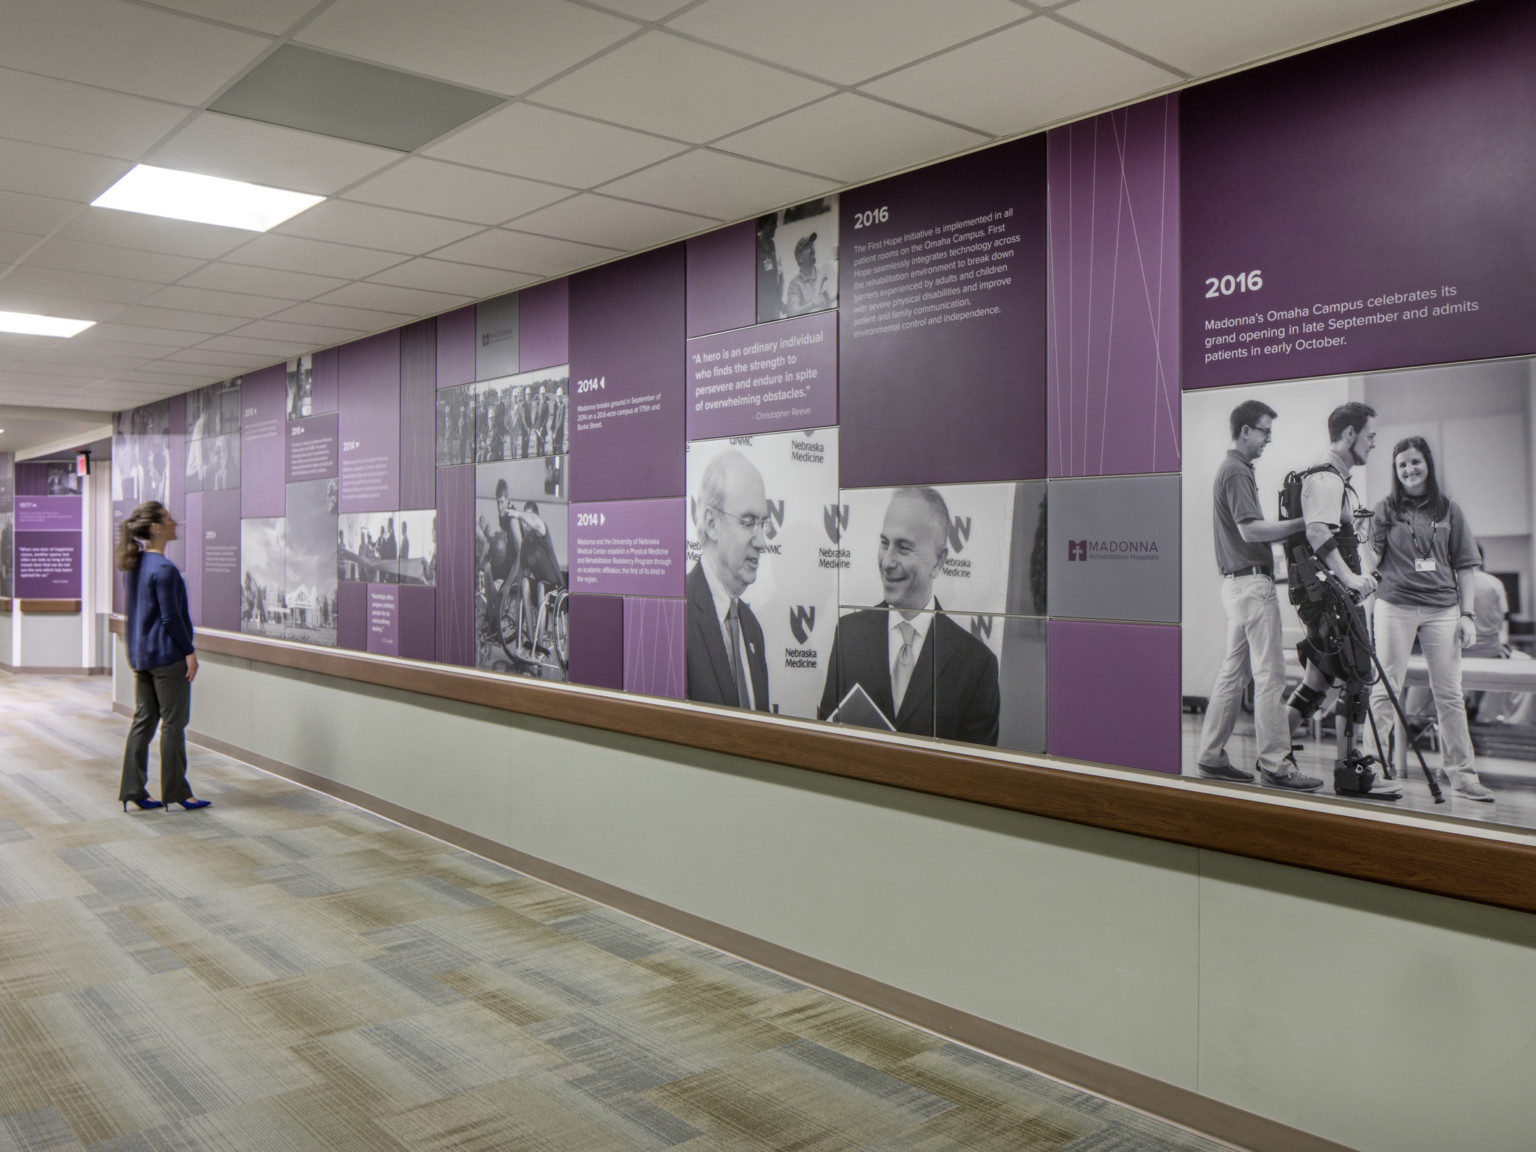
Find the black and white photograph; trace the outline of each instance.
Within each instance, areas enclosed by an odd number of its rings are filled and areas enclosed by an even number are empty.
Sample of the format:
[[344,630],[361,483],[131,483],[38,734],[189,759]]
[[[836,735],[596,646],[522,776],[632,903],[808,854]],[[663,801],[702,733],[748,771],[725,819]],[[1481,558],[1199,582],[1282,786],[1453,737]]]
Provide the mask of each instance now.
[[83,477],[77,474],[75,464],[71,462],[48,462],[46,470],[45,488],[47,496],[80,496],[83,490]]
[[289,611],[286,600],[286,526],[285,517],[241,519],[241,588],[240,631],[280,639],[284,639]]
[[312,354],[306,354],[286,361],[286,400],[287,420],[292,421],[303,419],[313,414],[312,379]]
[[1182,669],[1182,770],[1188,776],[1303,794],[1336,795],[1377,806],[1536,826],[1536,532],[1530,479],[1536,360],[1503,361],[1185,392],[1184,427]]
[[475,551],[477,631],[476,667],[559,682],[568,679],[569,647],[569,546],[567,457],[546,458],[483,464],[476,466]]
[[286,639],[333,647],[337,640],[337,567],[335,561],[335,544],[338,528],[338,480],[321,479],[286,485],[286,518],[284,600]]
[[831,309],[838,306],[838,270],[839,200],[835,194],[758,218],[756,229],[757,255],[757,314],[759,323]]
[[399,512],[342,513],[337,519],[335,563],[338,581],[379,584],[395,584],[398,579],[398,551],[400,543]]
[[404,585],[434,586],[436,582],[436,564],[437,550],[435,509],[403,510],[397,513],[398,532],[396,546],[397,582]]
[[475,422],[475,385],[467,384],[437,391],[436,440],[436,462],[439,467],[474,463],[476,454]]
[[480,463],[564,455],[568,445],[568,365],[550,368],[473,384],[475,399],[475,462]]
[[239,431],[188,442],[186,461],[186,490],[192,493],[239,489],[241,481],[240,463],[241,449],[241,434]]
[[237,377],[215,383],[188,393],[186,397],[187,410],[186,414],[187,440],[191,442],[238,432],[241,427],[241,408],[242,378]]
[[153,500],[169,503],[170,423],[169,401],[165,400],[116,414],[113,418],[113,447],[112,498],[114,502],[138,503]]
[[838,503],[838,428],[690,442],[687,446],[687,480],[685,651],[687,699],[813,719],[822,693],[835,632],[843,521]]

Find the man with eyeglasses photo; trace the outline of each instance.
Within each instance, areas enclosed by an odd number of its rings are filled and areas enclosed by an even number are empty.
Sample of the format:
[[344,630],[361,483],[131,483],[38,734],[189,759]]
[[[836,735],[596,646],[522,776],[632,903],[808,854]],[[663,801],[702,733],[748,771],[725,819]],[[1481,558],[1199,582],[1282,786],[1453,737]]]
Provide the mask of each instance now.
[[731,448],[712,459],[703,470],[693,512],[702,555],[686,580],[686,699],[738,707],[764,712],[772,711],[763,631],[753,612],[741,598],[757,577],[768,525],[766,491],[761,473],[741,452]]

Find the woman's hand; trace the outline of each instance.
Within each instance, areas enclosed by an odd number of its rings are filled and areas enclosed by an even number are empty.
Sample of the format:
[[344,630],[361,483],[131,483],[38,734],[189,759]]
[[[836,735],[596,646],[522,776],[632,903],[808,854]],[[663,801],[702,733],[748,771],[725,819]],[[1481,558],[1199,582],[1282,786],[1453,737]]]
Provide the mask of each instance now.
[[186,677],[190,684],[194,680],[198,670],[198,660],[196,654],[192,653],[186,657],[186,664],[187,668]]
[[1459,647],[1465,649],[1476,643],[1476,625],[1474,620],[1463,614],[1459,619],[1457,632]]

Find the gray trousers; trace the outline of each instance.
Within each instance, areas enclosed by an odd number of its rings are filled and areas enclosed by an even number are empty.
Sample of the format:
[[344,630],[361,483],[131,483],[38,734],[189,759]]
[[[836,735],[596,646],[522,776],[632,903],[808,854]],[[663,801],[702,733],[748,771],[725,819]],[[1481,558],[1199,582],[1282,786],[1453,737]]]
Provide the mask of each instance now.
[[135,673],[137,708],[128,736],[125,750],[119,799],[125,801],[147,799],[147,769],[149,745],[159,726],[161,753],[161,799],[168,804],[191,798],[193,794],[186,781],[187,763],[184,732],[189,719],[191,683],[187,680],[185,660]]

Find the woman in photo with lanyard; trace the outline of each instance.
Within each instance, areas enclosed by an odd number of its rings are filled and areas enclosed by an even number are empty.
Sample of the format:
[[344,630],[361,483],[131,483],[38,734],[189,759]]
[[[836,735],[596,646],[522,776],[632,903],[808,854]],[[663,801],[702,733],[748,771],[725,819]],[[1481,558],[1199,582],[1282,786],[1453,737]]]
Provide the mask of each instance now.
[[[1479,563],[1477,544],[1460,507],[1440,490],[1431,448],[1422,436],[1410,436],[1395,444],[1392,454],[1392,493],[1373,510],[1369,544],[1375,555],[1378,584],[1373,617],[1374,644],[1383,669],[1400,695],[1409,658],[1417,638],[1425,658],[1440,731],[1444,770],[1456,796],[1490,803],[1495,797],[1477,778],[1462,689],[1461,652],[1476,640],[1473,573]],[[1394,723],[1394,711],[1384,683],[1378,682],[1372,689],[1370,704],[1377,731],[1384,737]],[[1405,734],[1395,744],[1399,755],[1406,750]]]

